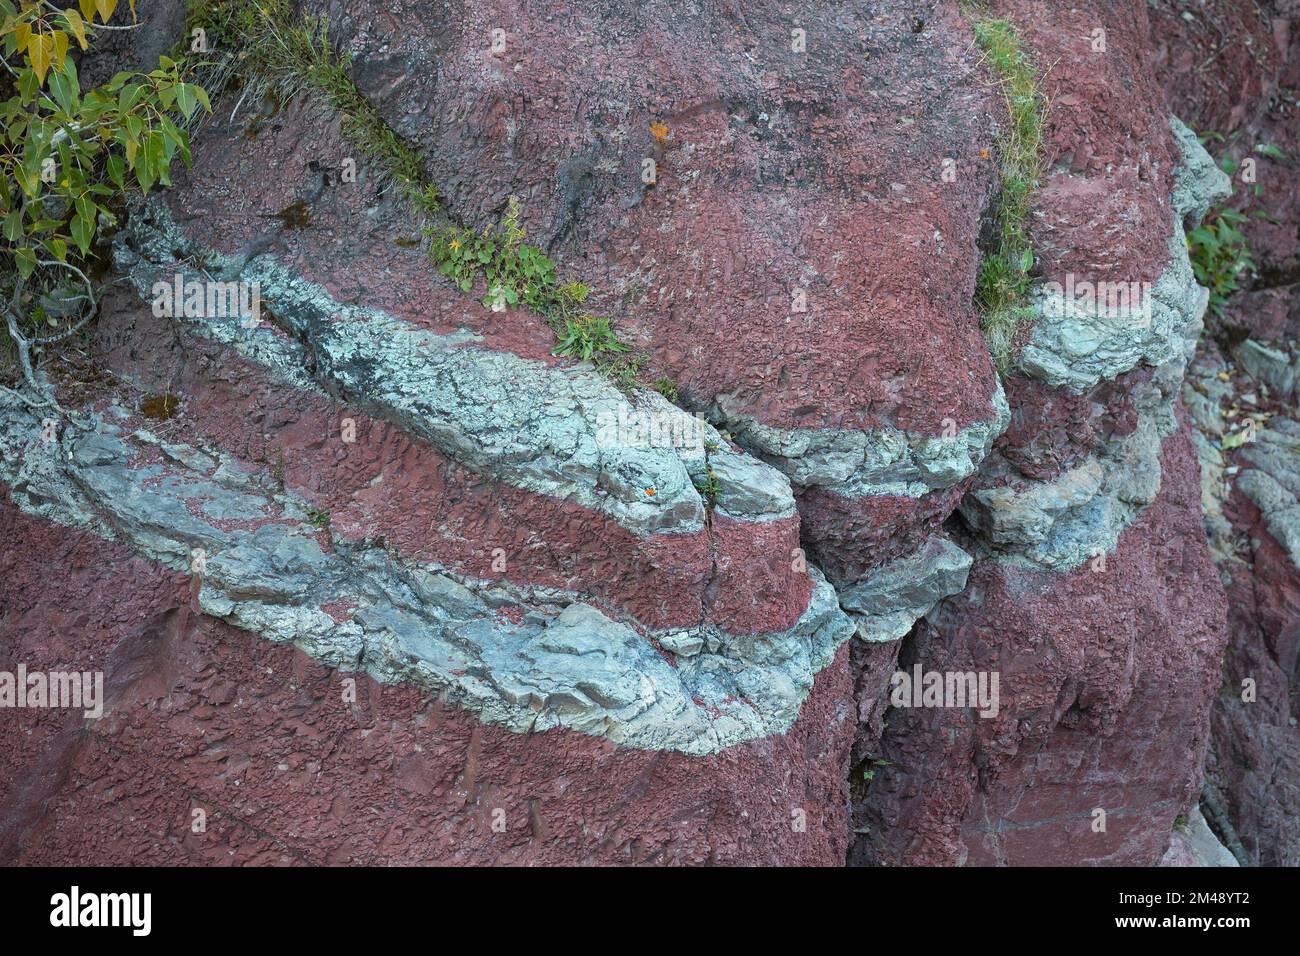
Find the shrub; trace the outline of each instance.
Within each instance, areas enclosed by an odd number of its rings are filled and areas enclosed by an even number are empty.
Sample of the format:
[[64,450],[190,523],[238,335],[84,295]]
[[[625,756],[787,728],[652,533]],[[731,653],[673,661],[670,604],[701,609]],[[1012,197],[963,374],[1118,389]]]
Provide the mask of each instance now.
[[[7,330],[27,386],[41,396],[31,363],[32,350],[67,339],[93,318],[97,305],[90,272],[98,246],[118,223],[121,201],[133,187],[146,193],[156,185],[169,186],[172,161],[178,156],[189,165],[189,138],[182,126],[201,109],[211,112],[206,90],[189,80],[183,63],[165,56],[147,73],[118,72],[107,84],[83,92],[70,45],[87,50],[95,33],[94,16],[105,24],[118,6],[118,0],[80,0],[81,14],[36,3],[0,0],[0,53],[12,79],[11,95],[0,104],[0,213],[5,259],[0,281]],[[35,406],[54,405],[45,395]]]

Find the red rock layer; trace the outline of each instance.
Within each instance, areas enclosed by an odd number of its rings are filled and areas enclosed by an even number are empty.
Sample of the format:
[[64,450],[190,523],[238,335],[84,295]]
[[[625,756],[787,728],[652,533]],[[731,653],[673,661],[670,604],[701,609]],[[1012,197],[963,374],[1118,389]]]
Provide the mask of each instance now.
[[[593,7],[552,1],[520,7],[476,0],[448,13],[414,0],[396,0],[388,18],[376,18],[367,3],[335,1],[308,5],[331,15],[337,37],[358,56],[357,83],[395,126],[415,138],[451,212],[474,225],[494,220],[511,194],[521,198],[530,232],[555,254],[563,270],[595,288],[593,299],[700,407],[726,394],[746,416],[778,427],[897,427],[937,436],[949,417],[961,427],[990,419],[995,377],[970,304],[978,258],[974,241],[994,170],[977,123],[991,100],[978,81],[968,33],[955,6],[889,2],[816,8],[784,1],[696,8],[622,0]],[[499,54],[484,45],[495,29],[505,38]],[[796,288],[806,290],[806,312],[791,309]],[[655,183],[642,181],[645,159],[655,161]],[[943,181],[945,157],[956,163],[956,181]]]
[[[291,647],[275,644],[189,610],[189,581],[92,536],[21,515],[5,497],[0,504],[0,536],[9,544],[0,558],[0,669],[102,668],[110,706],[98,723],[58,709],[11,711],[0,724],[0,863],[102,865],[692,863],[841,865],[848,833],[844,767],[852,733],[847,646],[819,676],[797,722],[787,734],[741,745],[707,758],[620,749],[606,741],[560,730],[526,736],[483,725],[414,687],[386,687],[358,676],[354,703],[345,700],[347,675],[322,667]],[[206,832],[194,832],[195,809],[205,811]]]

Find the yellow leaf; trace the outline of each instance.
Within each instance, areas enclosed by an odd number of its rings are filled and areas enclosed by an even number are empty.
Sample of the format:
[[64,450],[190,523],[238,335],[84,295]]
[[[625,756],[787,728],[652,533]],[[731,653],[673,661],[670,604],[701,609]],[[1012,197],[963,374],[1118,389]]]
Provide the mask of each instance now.
[[138,147],[137,142],[133,139],[128,138],[125,145],[125,151],[127,162],[129,168],[134,168],[134,162]]
[[51,35],[54,51],[54,62],[56,70],[62,70],[65,60],[69,44],[68,35],[60,30],[55,30]]
[[79,5],[84,21],[92,23],[96,9],[96,0],[79,0]]
[[84,21],[78,12],[70,8],[64,10],[64,15],[72,32],[76,38],[82,50],[86,50],[88,47]]
[[107,23],[111,17],[117,5],[118,0],[95,0],[95,6],[100,15],[102,22]]
[[52,37],[44,35],[34,35],[30,41],[28,49],[28,56],[39,83],[42,84],[52,62],[54,51],[54,42]]
[[21,53],[26,49],[30,41],[32,32],[30,23],[18,23],[15,28],[15,35],[17,42],[17,52]]

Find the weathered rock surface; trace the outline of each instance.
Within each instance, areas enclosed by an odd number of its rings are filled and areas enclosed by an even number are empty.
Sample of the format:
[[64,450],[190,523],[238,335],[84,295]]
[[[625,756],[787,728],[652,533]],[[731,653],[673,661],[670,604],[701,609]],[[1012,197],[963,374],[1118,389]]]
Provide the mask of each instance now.
[[[1300,89],[1300,57],[1295,4],[1226,2],[1186,12],[1177,3],[1152,3],[1160,78],[1177,112],[1200,131],[1216,134],[1215,151],[1237,163],[1231,205],[1249,216],[1244,233],[1257,268],[1237,276],[1243,290],[1231,297],[1222,315],[1212,315],[1184,390],[1200,458],[1205,526],[1229,601],[1229,643],[1213,717],[1213,737],[1207,766],[1209,822],[1238,846],[1243,864],[1300,865],[1300,674],[1297,670],[1300,600],[1295,499],[1300,463],[1294,384],[1300,319],[1298,236],[1300,227],[1300,128],[1296,104]],[[1213,53],[1216,75],[1207,77],[1199,65]]]
[[[335,113],[308,95],[277,104],[221,96],[174,187],[135,207],[112,252],[117,275],[89,344],[94,376],[52,364],[46,370],[85,427],[55,424],[0,396],[0,669],[102,669],[109,693],[102,719],[49,709],[0,720],[0,860],[27,863],[233,863],[1225,864],[1224,849],[1196,808],[1228,631],[1270,714],[1215,703],[1215,742],[1244,726],[1240,753],[1216,743],[1210,769],[1255,859],[1292,861],[1290,796],[1265,811],[1270,774],[1296,782],[1288,734],[1297,640],[1290,538],[1299,489],[1291,429],[1279,414],[1240,456],[1255,476],[1220,494],[1231,467],[1205,429],[1226,395],[1182,382],[1206,309],[1185,254],[1185,230],[1227,193],[1223,174],[1171,112],[1154,77],[1151,8],[1138,0],[1081,0],[1067,9],[1017,0],[988,5],[1020,26],[1053,102],[1044,179],[1032,213],[1038,317],[1001,382],[971,305],[998,174],[995,135],[1006,118],[961,6],[926,0],[812,7],[779,0],[733,6],[672,0],[592,4],[305,0],[305,12],[328,15],[361,92],[413,143],[451,218],[481,228],[518,198],[525,228],[659,375],[677,383],[679,405],[648,389],[622,390],[589,365],[553,356],[554,332],[526,309],[493,311],[430,268],[406,208],[363,161],[354,183],[336,173],[355,153]],[[158,282],[257,282],[263,315],[156,314]],[[995,700],[916,708],[892,694],[897,676],[916,669],[997,677]],[[1048,282],[1150,283],[1150,308],[1054,309]],[[1288,343],[1256,334],[1243,347],[1276,400],[1291,367]],[[1215,568],[1246,521],[1254,562]],[[1248,612],[1226,611],[1221,578],[1232,596],[1266,581]],[[1244,639],[1244,620],[1269,622],[1267,649]],[[1219,512],[1208,546],[1201,506]]]
[[[904,673],[998,677],[999,700],[987,708],[897,696],[892,687],[859,684],[859,713],[879,716],[862,724],[856,746],[854,863],[943,865],[1158,864],[1168,851],[1173,823],[1197,802],[1208,736],[1210,700],[1225,637],[1224,602],[1199,524],[1197,464],[1177,407],[1183,370],[1200,332],[1206,297],[1192,277],[1183,234],[1227,188],[1226,179],[1177,119],[1169,128],[1159,96],[1143,95],[1119,116],[1098,98],[1106,83],[1125,88],[1145,71],[1146,23],[1134,5],[1080,4],[1067,13],[1030,4],[1004,3],[996,6],[1024,18],[1036,57],[1056,65],[1044,82],[1056,108],[1049,122],[1047,152],[1054,160],[1032,216],[1044,279],[1063,289],[1104,282],[1150,284],[1150,308],[1105,311],[1037,290],[1037,318],[1008,387],[1011,421],[960,502],[956,541],[976,556],[965,591],[939,603],[905,642],[897,662]],[[1106,57],[1078,41],[1105,16],[1108,44]]]
[[[1157,863],[1167,850],[1174,819],[1196,802],[1208,733],[1209,709],[1223,647],[1223,600],[1205,601],[1220,590],[1199,529],[1197,468],[1185,432],[1165,442],[1160,495],[1122,535],[1101,571],[1088,564],[1064,572],[1036,571],[996,559],[977,560],[964,593],[940,603],[905,646],[899,664],[905,670],[999,673],[1000,712],[986,720],[970,709],[893,707],[886,712],[887,728],[878,742],[858,740],[857,759],[883,762],[855,804],[855,827],[861,832],[851,860],[881,864],[990,865]],[[1093,828],[1104,810],[1104,832]]]
[[[619,747],[607,740],[561,729],[525,735],[479,721],[413,683],[393,687],[322,665],[289,645],[271,642],[191,608],[190,577],[153,564],[120,545],[26,515],[6,501],[0,508],[0,533],[25,547],[3,551],[5,667],[18,658],[35,671],[79,663],[105,671],[109,705],[98,723],[59,710],[26,711],[21,720],[0,720],[0,748],[7,770],[0,778],[0,857],[10,862],[226,865],[607,863],[612,864],[798,863],[828,865],[843,861],[848,836],[842,768],[852,730],[846,649],[824,670],[791,731],[705,757]],[[33,567],[32,553],[42,554],[58,575]],[[206,831],[193,832],[194,810],[205,812]]]

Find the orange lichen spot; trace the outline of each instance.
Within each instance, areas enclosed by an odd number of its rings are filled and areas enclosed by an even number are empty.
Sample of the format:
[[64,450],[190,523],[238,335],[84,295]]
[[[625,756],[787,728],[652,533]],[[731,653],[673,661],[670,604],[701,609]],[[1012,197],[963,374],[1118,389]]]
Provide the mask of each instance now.
[[648,486],[645,490],[646,495],[652,497],[656,494],[656,489]]
[[668,126],[661,121],[655,121],[650,124],[650,131],[655,140],[658,145],[663,146],[666,142],[668,134]]

